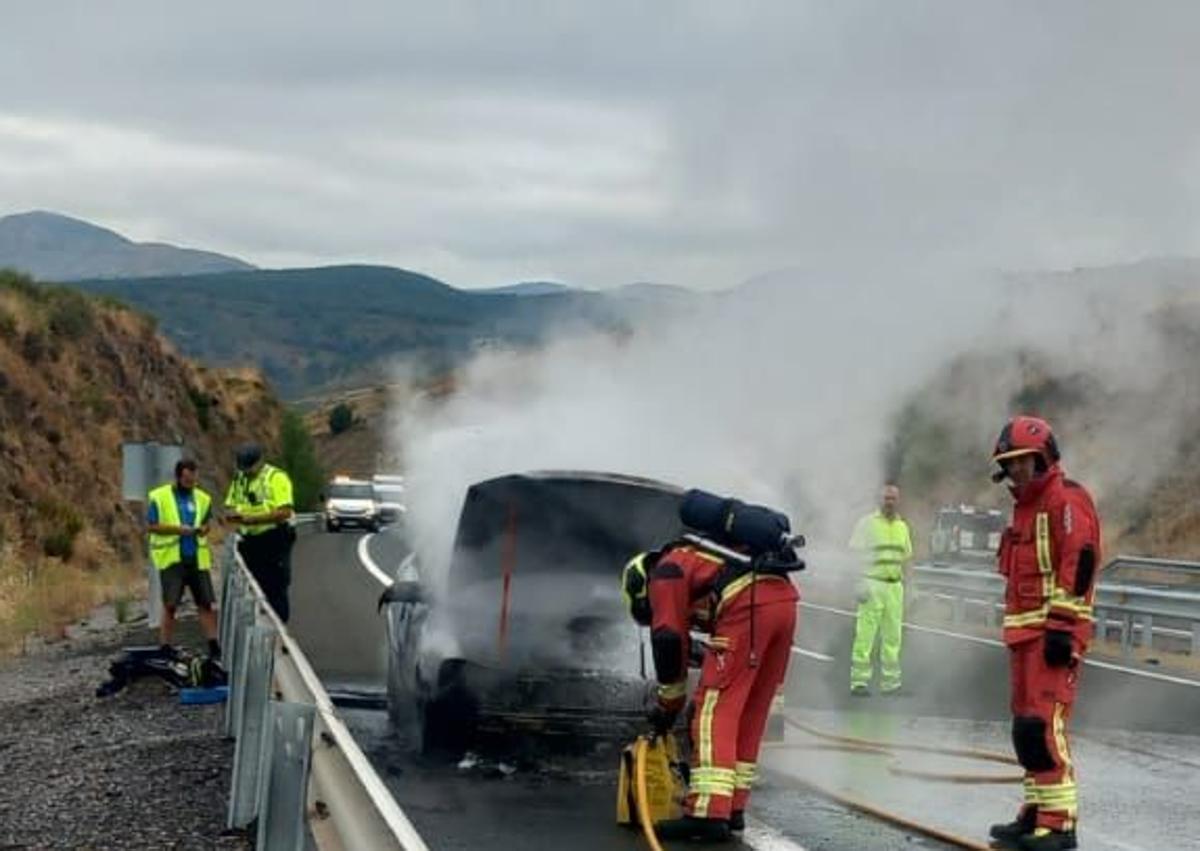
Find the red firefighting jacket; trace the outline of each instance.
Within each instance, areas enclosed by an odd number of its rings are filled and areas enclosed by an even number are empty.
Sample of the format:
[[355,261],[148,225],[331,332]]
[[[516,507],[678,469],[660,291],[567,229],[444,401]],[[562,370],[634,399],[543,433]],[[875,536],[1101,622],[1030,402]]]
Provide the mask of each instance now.
[[1096,580],[1101,566],[1100,523],[1090,494],[1080,485],[1065,478],[1060,466],[1055,465],[1024,488],[1011,488],[1015,500],[1011,524],[1003,534],[998,560],[999,572],[1007,578],[1003,634],[1006,644],[1015,645],[1035,638],[1048,628],[1072,632],[1081,649],[1086,648],[1092,633],[1092,605]]
[[722,619],[750,605],[752,584],[755,605],[784,601],[795,603],[800,597],[789,578],[777,575],[745,573],[737,576],[727,569],[725,559],[689,545],[678,545],[667,549],[650,572],[648,591],[652,614],[651,637],[660,704],[669,709],[679,709],[686,700],[688,661],[690,657],[690,629],[714,635],[719,634]]

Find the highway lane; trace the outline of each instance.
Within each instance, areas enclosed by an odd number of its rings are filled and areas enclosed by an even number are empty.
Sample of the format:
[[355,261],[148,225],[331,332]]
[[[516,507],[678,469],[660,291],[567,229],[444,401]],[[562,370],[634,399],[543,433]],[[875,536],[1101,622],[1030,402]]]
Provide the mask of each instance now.
[[[647,847],[640,837],[614,825],[616,747],[603,750],[587,760],[571,759],[516,766],[517,771],[507,776],[487,764],[469,770],[421,759],[379,711],[343,710],[344,717],[391,791],[433,849],[521,848],[533,851],[630,851]],[[312,528],[302,533],[293,556],[292,621],[289,626],[329,688],[382,688],[385,665],[383,620],[374,609],[382,588],[377,578],[359,562],[360,548],[386,573],[398,565],[405,553],[404,542],[394,531],[368,537],[357,533],[329,534]],[[727,845],[767,851],[845,851],[859,849],[938,851],[950,847],[874,820],[803,790],[782,777],[768,777],[756,794],[753,810],[770,818],[748,831],[746,842]]]
[[[1192,800],[1200,782],[1200,685],[1152,668],[1108,664],[1083,667],[1074,728],[1074,756],[1081,789],[1081,846],[1102,851],[1200,848],[1200,816]],[[997,643],[938,629],[907,628],[903,644],[904,696],[859,698],[849,696],[849,651],[853,635],[853,615],[836,607],[801,605],[797,644],[810,652],[794,654],[786,692],[787,706],[832,732],[876,740],[972,748],[1011,753],[1007,649]],[[867,789],[873,802],[964,835],[981,835],[989,822],[1005,819],[1020,797],[1014,785],[931,783],[889,772],[890,759],[833,752],[775,750],[763,762],[775,769],[859,797]],[[998,767],[982,763],[903,755],[901,767],[935,773],[991,773]]]
[[[954,634],[951,630],[907,627],[904,634],[903,665],[906,697],[868,699],[873,712],[920,716],[941,716],[979,720],[1008,720],[1009,705],[1007,651],[998,641]],[[1126,666],[1103,662],[1083,666],[1074,725],[1081,729],[1114,729],[1132,731],[1200,735],[1200,683],[1146,666]],[[849,650],[853,637],[854,622],[850,610],[807,604],[801,605],[797,644],[834,659],[827,663],[806,655],[795,654],[787,693],[794,704],[820,709],[861,708],[862,699],[849,697]]]
[[[1200,847],[1193,838],[1200,833],[1189,797],[1200,784],[1200,748],[1196,735],[1195,688],[1148,669],[1134,672],[1090,667],[1083,673],[1077,758],[1082,778],[1085,846],[1104,851]],[[572,845],[582,851],[644,847],[638,838],[612,826],[614,752],[599,753],[591,762],[523,765],[508,778],[488,765],[466,771],[420,759],[379,712],[346,712],[352,728],[405,810],[437,848],[460,849],[515,844],[535,849]],[[805,605],[787,691],[789,708],[841,732],[881,739],[950,743],[1007,751],[1007,679],[1004,648],[937,630],[909,629],[905,643],[906,698],[852,698],[847,695],[848,650],[853,625],[848,612]],[[854,813],[797,787],[792,778],[815,782],[978,839],[989,822],[1007,817],[1018,796],[1017,786],[951,786],[890,775],[885,762],[784,748],[768,751],[762,762],[772,770],[753,805],[775,832],[754,847],[823,849],[939,847]],[[314,530],[303,535],[296,549],[292,628],[330,688],[381,689],[385,667],[383,619],[374,612],[382,584],[362,563],[364,557],[385,573],[393,570],[407,552],[399,535],[328,534]],[[919,770],[949,770],[935,763],[904,761]]]
[[399,535],[385,533],[373,536],[358,532],[327,533],[314,526],[302,527],[293,555],[292,622],[289,627],[299,639],[314,669],[329,689],[379,690],[383,688],[387,667],[386,636],[383,618],[377,614],[377,604],[382,588],[380,582],[361,565],[359,550],[365,540],[369,557],[383,571],[393,571],[407,552]]

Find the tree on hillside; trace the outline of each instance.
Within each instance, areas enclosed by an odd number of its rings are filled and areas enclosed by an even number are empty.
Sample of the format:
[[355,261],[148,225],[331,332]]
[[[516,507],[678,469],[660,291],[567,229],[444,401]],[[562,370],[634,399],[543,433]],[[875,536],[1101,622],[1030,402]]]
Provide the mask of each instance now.
[[354,422],[354,414],[353,407],[347,403],[343,402],[338,404],[330,411],[328,419],[330,431],[331,435],[337,435],[346,431],[351,428]]
[[317,506],[320,492],[326,480],[326,475],[317,458],[310,436],[302,418],[295,410],[289,409],[284,412],[281,426],[279,443],[281,448],[279,464],[291,477],[294,489],[295,508],[299,511],[312,510]]

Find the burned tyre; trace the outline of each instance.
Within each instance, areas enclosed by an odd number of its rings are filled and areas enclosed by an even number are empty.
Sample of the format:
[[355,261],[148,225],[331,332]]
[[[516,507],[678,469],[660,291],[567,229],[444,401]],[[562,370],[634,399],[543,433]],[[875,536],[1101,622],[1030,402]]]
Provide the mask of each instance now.
[[465,661],[460,659],[444,660],[439,670],[437,683],[432,695],[420,704],[422,743],[422,750],[428,754],[440,754],[457,757],[467,750],[472,741],[477,723],[479,710],[478,700],[467,686],[465,675]]

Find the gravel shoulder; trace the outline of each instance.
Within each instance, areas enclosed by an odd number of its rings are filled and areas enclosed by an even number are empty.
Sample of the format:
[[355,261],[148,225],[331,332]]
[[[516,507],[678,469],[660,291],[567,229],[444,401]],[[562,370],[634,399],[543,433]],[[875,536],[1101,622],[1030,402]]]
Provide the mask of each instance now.
[[[234,745],[219,735],[223,706],[181,706],[174,690],[159,680],[138,681],[113,697],[97,699],[93,691],[108,677],[108,666],[124,646],[155,643],[147,630],[101,623],[84,626],[69,642],[37,648],[30,655],[0,664],[0,849],[239,849],[251,847],[242,837],[223,837]],[[183,623],[179,632],[182,645],[199,646],[193,624]]]

